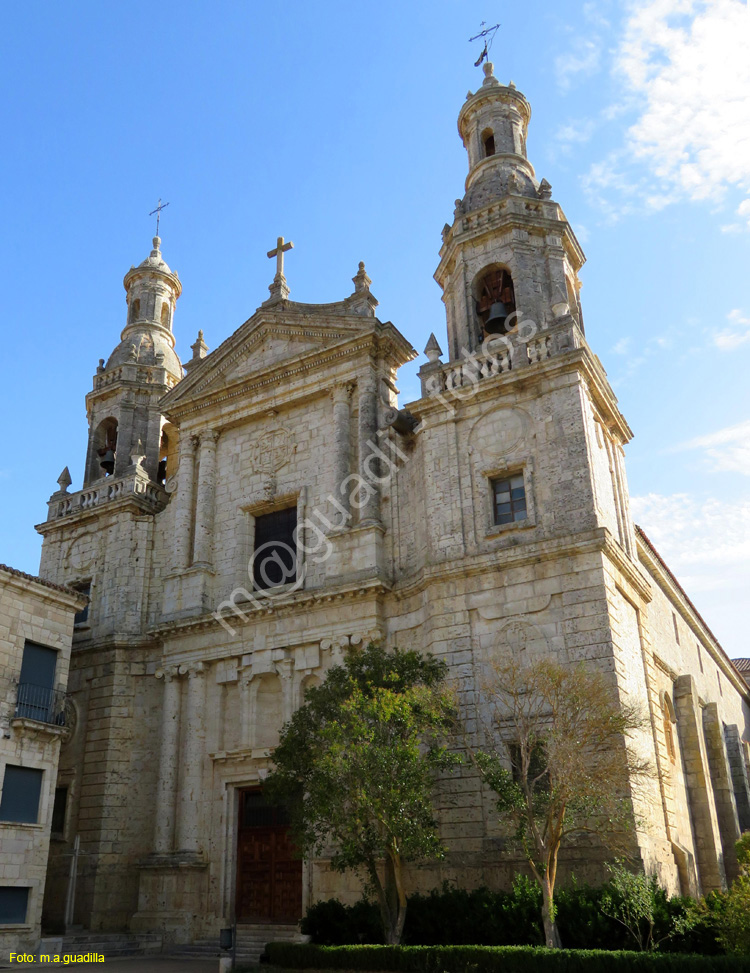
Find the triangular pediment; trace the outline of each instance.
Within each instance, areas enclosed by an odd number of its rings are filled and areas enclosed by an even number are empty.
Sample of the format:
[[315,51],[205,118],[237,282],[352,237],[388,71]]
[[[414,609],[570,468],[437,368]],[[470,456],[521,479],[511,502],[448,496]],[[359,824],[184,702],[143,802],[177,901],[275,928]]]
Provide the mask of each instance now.
[[235,333],[197,365],[164,397],[163,404],[166,412],[174,407],[250,380],[299,361],[307,360],[334,346],[358,340],[372,333],[373,327],[377,327],[377,319],[346,315],[337,320],[331,315],[327,320],[311,315],[300,316],[298,321],[287,319],[283,321],[270,319],[258,313],[238,329]]

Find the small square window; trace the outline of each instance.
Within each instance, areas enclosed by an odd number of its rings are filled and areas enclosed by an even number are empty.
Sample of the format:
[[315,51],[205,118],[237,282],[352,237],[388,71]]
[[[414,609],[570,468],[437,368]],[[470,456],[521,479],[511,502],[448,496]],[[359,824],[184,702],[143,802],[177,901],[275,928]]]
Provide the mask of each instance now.
[[526,497],[523,474],[517,474],[512,476],[492,481],[493,497],[493,521],[497,526],[527,519]]
[[18,766],[8,764],[5,768],[0,806],[0,821],[24,823],[38,823],[39,808],[43,771],[38,769]]
[[29,888],[14,886],[0,886],[0,925],[25,924],[27,919]]
[[263,590],[294,582],[297,578],[297,547],[296,543],[297,507],[291,507],[255,517],[255,530],[253,560],[253,578],[256,589]]

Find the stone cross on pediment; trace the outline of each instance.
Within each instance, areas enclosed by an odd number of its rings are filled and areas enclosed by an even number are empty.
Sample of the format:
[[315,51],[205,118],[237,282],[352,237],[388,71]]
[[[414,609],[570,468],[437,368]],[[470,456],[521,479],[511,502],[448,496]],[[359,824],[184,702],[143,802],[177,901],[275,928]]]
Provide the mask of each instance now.
[[268,287],[271,294],[270,298],[266,303],[272,303],[279,300],[283,300],[287,298],[289,293],[289,289],[284,274],[284,253],[293,248],[293,241],[285,242],[283,236],[278,236],[276,247],[267,253],[268,258],[276,257],[276,274],[272,284]]

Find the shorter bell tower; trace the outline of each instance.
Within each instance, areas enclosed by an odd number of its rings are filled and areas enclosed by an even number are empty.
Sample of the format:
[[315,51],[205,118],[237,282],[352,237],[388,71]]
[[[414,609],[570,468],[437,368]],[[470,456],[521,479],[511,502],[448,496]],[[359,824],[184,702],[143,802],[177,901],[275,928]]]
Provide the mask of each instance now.
[[151,253],[141,264],[130,269],[124,278],[128,317],[119,343],[106,362],[102,359],[95,375],[93,389],[86,397],[89,432],[84,487],[104,478],[121,476],[137,460],[152,481],[164,482],[167,458],[173,450],[158,405],[160,398],[181,379],[184,370],[176,353],[172,326],[175,307],[182,288],[178,274],[170,269],[160,253],[161,239],[155,236]]
[[526,151],[527,131],[531,115],[530,104],[511,82],[505,87],[494,76],[492,63],[485,63],[483,84],[477,93],[469,92],[458,117],[458,130],[467,152],[469,167],[463,198],[456,200],[453,224],[444,226],[440,264],[434,276],[441,287],[446,308],[450,359],[454,361],[479,348],[488,336],[515,332],[524,321],[534,322],[534,333],[548,328],[570,314],[582,330],[578,274],[585,257],[559,205],[551,199],[551,185],[544,179],[538,181]]

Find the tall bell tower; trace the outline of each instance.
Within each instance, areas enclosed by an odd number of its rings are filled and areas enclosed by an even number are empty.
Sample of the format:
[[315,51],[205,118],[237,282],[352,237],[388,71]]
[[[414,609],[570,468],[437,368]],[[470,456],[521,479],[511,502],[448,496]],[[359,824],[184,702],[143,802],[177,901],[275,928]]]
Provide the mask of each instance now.
[[533,322],[536,331],[547,329],[570,315],[582,331],[578,274],[585,257],[559,205],[551,199],[551,185],[544,179],[538,181],[526,152],[526,136],[531,113],[529,102],[511,83],[502,86],[494,76],[492,63],[484,64],[484,83],[476,93],[469,92],[458,117],[458,130],[468,154],[469,169],[463,198],[456,200],[453,223],[444,227],[440,264],[435,274],[446,306],[450,361],[479,348],[488,335],[514,332],[523,321]]
[[172,324],[176,303],[182,288],[179,276],[165,263],[160,249],[161,241],[158,236],[153,238],[153,248],[149,256],[136,267],[131,267],[123,281],[126,293],[127,317],[120,341],[106,362],[101,361],[94,377],[94,387],[86,399],[89,424],[89,433],[84,485],[88,486],[105,477],[122,475],[133,462],[133,455],[142,457],[140,464],[151,480],[164,482],[165,462],[170,445],[163,433],[163,420],[158,407],[159,399],[182,378],[182,366],[176,353]]

